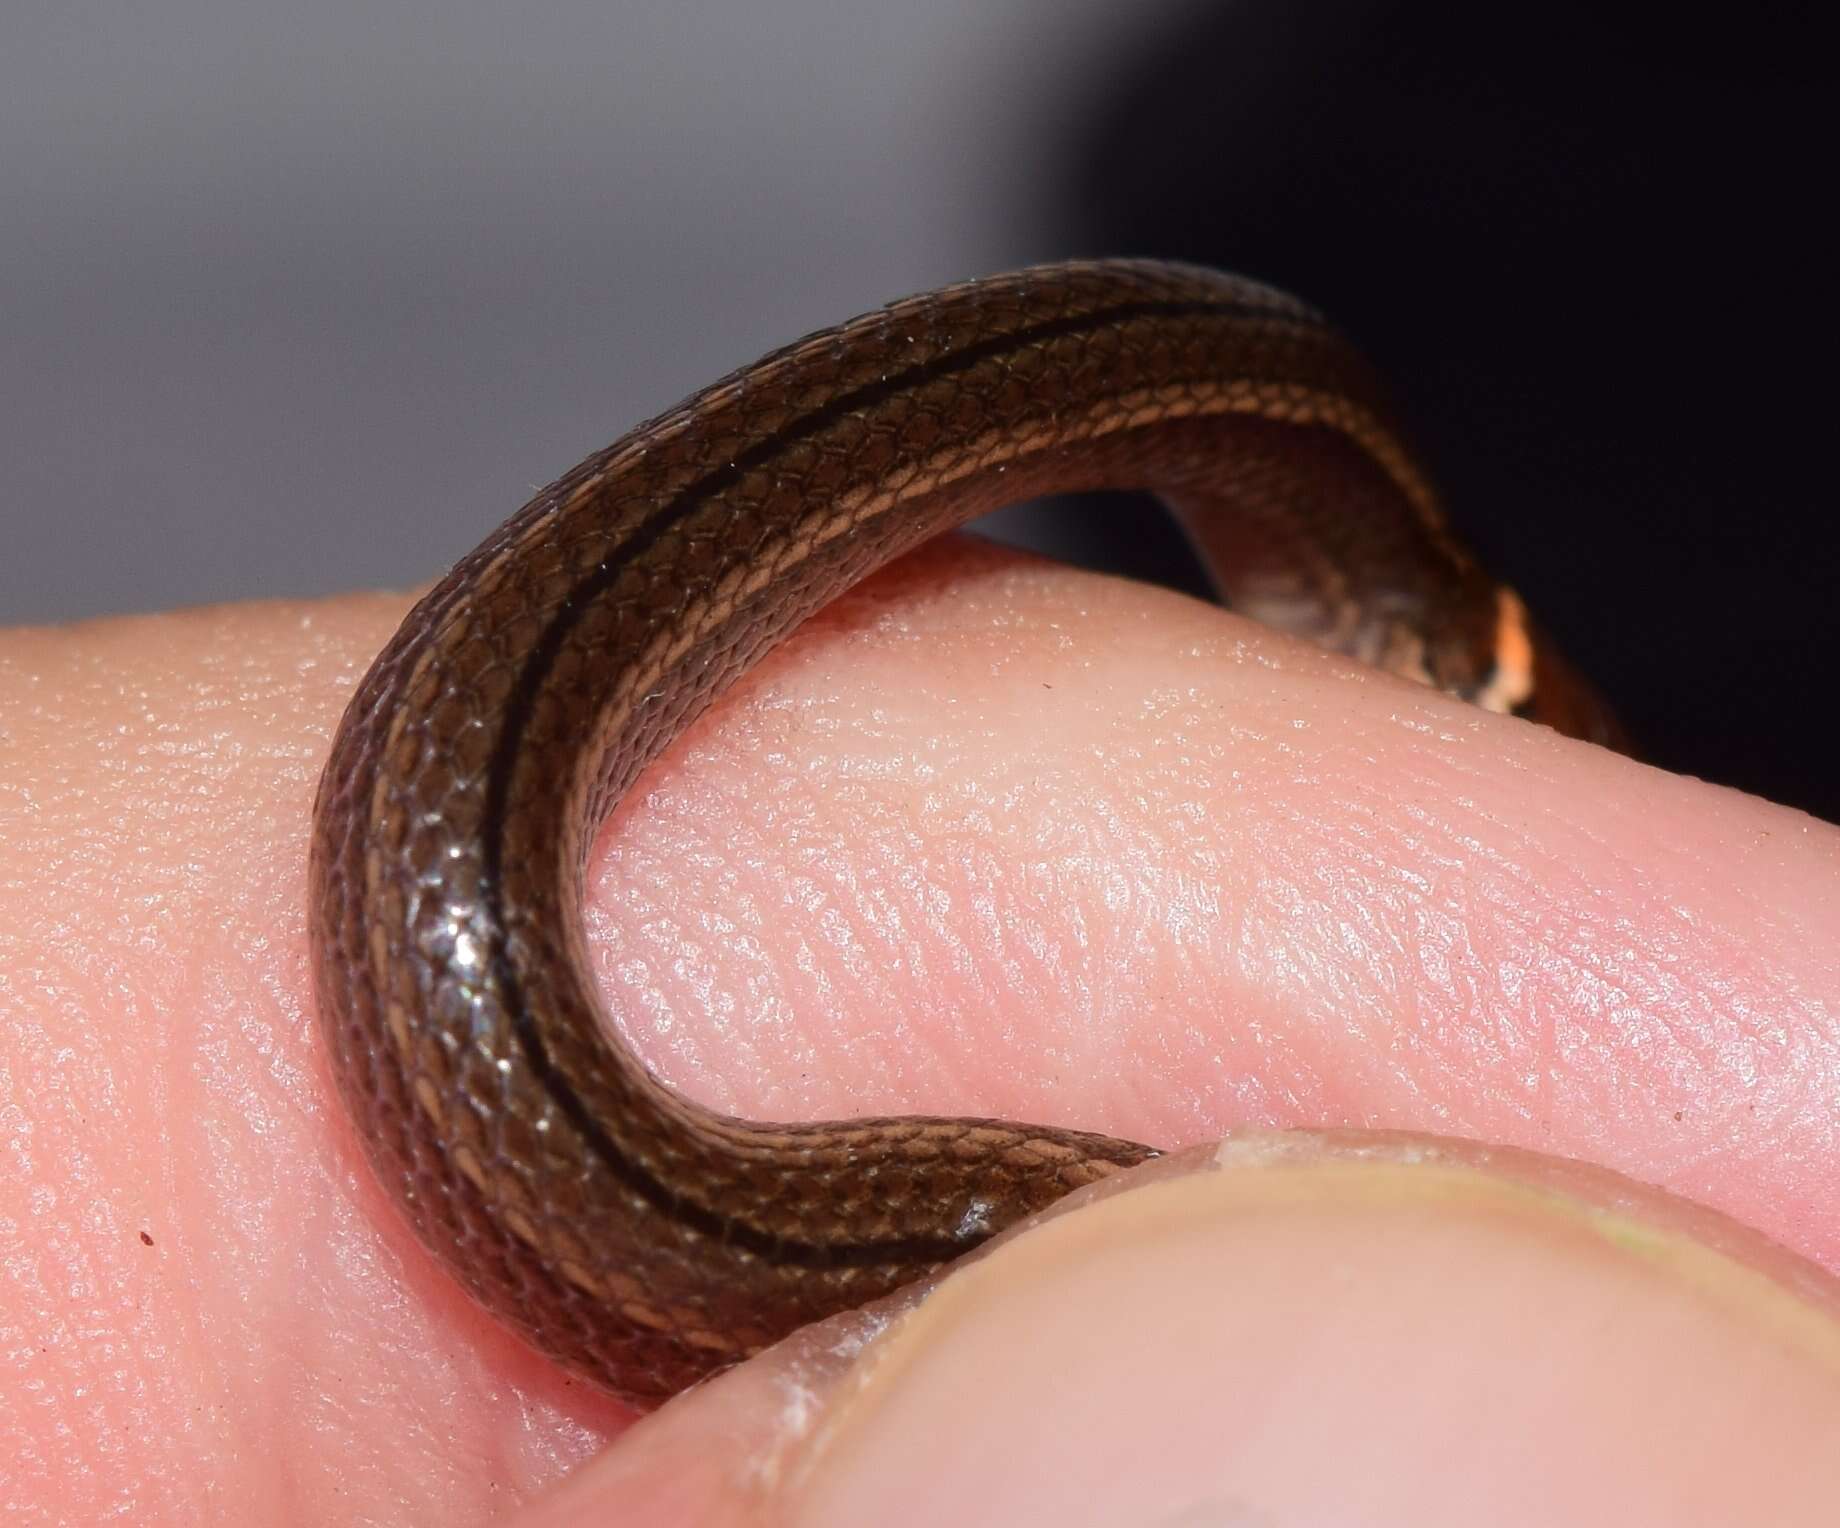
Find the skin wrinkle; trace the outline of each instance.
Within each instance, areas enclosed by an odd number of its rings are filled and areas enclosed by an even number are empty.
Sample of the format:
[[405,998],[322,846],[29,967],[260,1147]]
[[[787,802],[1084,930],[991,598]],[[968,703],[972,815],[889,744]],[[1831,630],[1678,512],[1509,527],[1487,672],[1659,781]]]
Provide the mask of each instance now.
[[[1259,824],[1250,858],[1317,869],[1304,876],[1228,863],[1224,878],[1251,888],[1241,905],[1244,930],[1230,941],[1233,961],[1260,986],[1297,985],[1306,991],[1317,1024],[1354,1025],[1378,1058],[1405,1047],[1398,1060],[1363,1079],[1345,1066],[1324,1074],[1293,1055],[1287,1083],[1261,1096],[1288,1099],[1300,1115],[1384,1122],[1423,1107],[1424,1065],[1450,1079],[1487,1067],[1494,1109],[1517,1112],[1535,1139],[1550,1138],[1553,1110],[1585,1108],[1591,1096],[1555,1083],[1555,1070],[1602,1069],[1618,1088],[1620,1051],[1581,1031],[1571,1051],[1555,1051],[1554,1003],[1539,996],[1555,987],[1607,1018],[1603,999],[1634,971],[1666,964],[1667,950],[1634,950],[1627,931],[1595,930],[1590,888],[1569,870],[1570,855],[1534,856],[1528,847],[1557,820],[1539,793],[1551,780],[1526,765],[1528,793],[1511,812],[1480,810],[1472,786],[1451,792],[1449,778],[1475,775],[1460,747],[1400,792],[1408,804],[1406,825],[1368,837],[1347,827],[1348,792],[1335,790],[1337,759],[1319,760],[1310,777],[1326,795],[1316,810]],[[1143,976],[1132,975],[1132,941],[1169,928],[1167,910],[1125,898],[1130,915],[1094,965],[1105,973],[1097,987],[1085,986],[1069,943],[1056,967],[1030,966],[1026,980],[1051,972],[1064,1007],[1096,998],[1099,1012],[1130,1006],[1120,992],[1142,991]],[[1180,843],[1145,830],[1144,822],[1168,823],[1167,802],[1150,791],[1135,806],[1143,821],[1121,826],[1116,804],[1096,803],[1095,815],[1109,839],[1104,853],[1131,865],[1183,858]],[[1645,1026],[1665,1041],[1670,1029],[1650,1009],[1674,1001],[1664,989],[1619,1000],[1629,1012],[1615,1032],[1620,1047]],[[984,950],[958,949],[959,963],[984,962],[1010,982],[1024,977],[993,933]],[[1284,936],[1326,914],[1351,935],[1340,950]],[[1388,1037],[1380,1022],[1382,1005],[1409,990],[1417,1018]],[[1513,981],[1501,981],[1473,926],[1517,951]],[[1391,1107],[1354,1110],[1333,1101],[1375,1091],[1395,1097]],[[1730,1060],[1721,1052],[1702,1062],[1683,1062],[1696,1087]],[[1036,915],[1032,896],[990,924],[992,931]],[[1358,786],[1351,799],[1375,802],[1356,819],[1368,822],[1386,803]],[[1635,1056],[1645,1073],[1657,1067],[1652,1041],[1638,1042]],[[1197,883],[1221,880],[1219,860],[1188,872]],[[1586,856],[1604,849],[1602,838],[1572,830]],[[1551,883],[1545,906],[1527,906],[1527,888]],[[911,630],[874,634],[898,643],[923,639]],[[1443,974],[1417,957],[1428,946],[1438,951]],[[1444,726],[1440,734],[1466,741],[1469,729]],[[1371,750],[1352,744],[1343,754],[1366,758]],[[1217,1100],[1231,1095],[1224,1085],[1208,1090]],[[1555,905],[1570,905],[1566,918],[1554,919]],[[1573,958],[1582,936],[1588,959]]]

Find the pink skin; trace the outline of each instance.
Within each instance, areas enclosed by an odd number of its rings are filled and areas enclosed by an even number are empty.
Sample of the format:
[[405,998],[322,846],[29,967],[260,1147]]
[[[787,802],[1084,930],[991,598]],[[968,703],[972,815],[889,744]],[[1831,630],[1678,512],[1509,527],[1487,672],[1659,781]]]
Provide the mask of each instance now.
[[[1246,1124],[1390,1127],[1471,1136],[1594,1161],[1717,1207],[1831,1268],[1840,1267],[1840,832],[1798,814],[1462,708],[1170,595],[1045,565],[956,538],[913,557],[805,628],[655,769],[598,849],[588,920],[600,977],[624,1033],[666,1080],[725,1109],[780,1118],[901,1110],[993,1114],[1074,1124],[1174,1146]],[[0,635],[0,1508],[26,1520],[500,1522],[623,1431],[626,1413],[533,1356],[467,1303],[393,1220],[331,1095],[312,1014],[303,918],[307,809],[331,727],[359,674],[406,609],[400,595],[236,607]],[[743,1408],[772,1404],[744,1378],[706,1391],[602,1460],[603,1501],[650,1505],[635,1521],[685,1521]]]

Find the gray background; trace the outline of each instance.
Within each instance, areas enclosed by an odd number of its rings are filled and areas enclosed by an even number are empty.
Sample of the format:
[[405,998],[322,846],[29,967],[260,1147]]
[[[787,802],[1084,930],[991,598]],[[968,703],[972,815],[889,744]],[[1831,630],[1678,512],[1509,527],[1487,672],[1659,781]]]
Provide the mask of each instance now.
[[[1675,14],[1665,29],[1592,0],[1456,8],[1431,0],[570,0],[549,4],[403,0],[0,0],[0,624],[430,579],[549,479],[696,386],[809,329],[941,281],[1074,253],[1149,254],[1196,260],[1271,280],[1320,304],[1378,364],[1444,490],[1453,524],[1611,697],[1645,758],[1840,817],[1829,686],[1840,548],[1829,446],[1836,248],[1819,186],[1831,179],[1832,74],[1816,8]],[[1003,526],[1065,556],[1200,590],[1193,559],[1160,515],[1009,511]]]
[[0,622],[61,620],[107,612],[412,582],[436,573],[543,483],[638,420],[770,346],[908,291],[1069,251],[1040,229],[1046,152],[1121,47],[1194,7],[1174,0],[720,0],[716,3],[502,5],[327,0],[291,7],[208,0],[145,4],[9,0],[0,23],[0,518]]

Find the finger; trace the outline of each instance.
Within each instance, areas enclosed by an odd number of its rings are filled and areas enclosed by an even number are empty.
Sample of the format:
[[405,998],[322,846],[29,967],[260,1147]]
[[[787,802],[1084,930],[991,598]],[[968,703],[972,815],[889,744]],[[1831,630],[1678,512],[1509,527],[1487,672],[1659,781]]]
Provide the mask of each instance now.
[[483,1319],[401,1234],[386,1198],[362,1168],[336,1108],[312,1016],[304,933],[307,810],[330,730],[359,673],[405,608],[399,596],[314,605],[247,606],[3,634],[0,649],[0,1137],[0,1478],[7,1507],[27,1521],[88,1522],[126,1515],[148,1522],[463,1522],[532,1492],[591,1451],[624,1420],[620,1408],[573,1385]]
[[1840,1012],[1840,831],[1795,812],[1658,771],[1273,638],[1196,602],[958,542],[919,557],[817,621],[653,771],[601,841],[590,908],[596,963],[615,1019],[652,1066],[694,1096],[747,1115],[796,1118],[865,1111],[973,1112],[1080,1125],[1173,1147],[1243,1124],[1428,1128],[1590,1158],[1721,1207],[1816,1257],[1840,1261]]

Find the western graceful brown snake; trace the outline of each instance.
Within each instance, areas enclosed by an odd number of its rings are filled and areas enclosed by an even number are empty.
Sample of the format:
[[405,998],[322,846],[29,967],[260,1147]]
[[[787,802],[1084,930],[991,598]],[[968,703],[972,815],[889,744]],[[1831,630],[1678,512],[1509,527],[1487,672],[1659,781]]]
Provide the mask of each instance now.
[[1060,1128],[975,1119],[883,1118],[782,1126],[722,1117],[667,1090],[611,1036],[586,959],[580,904],[586,855],[601,821],[645,768],[754,658],[837,593],[917,543],[1007,502],[1071,489],[1149,488],[1184,520],[1232,604],[1404,675],[1604,741],[1611,719],[1446,531],[1426,475],[1397,436],[1370,371],[1312,310],[1267,288],[1202,269],[1141,262],[1095,262],[1030,270],[909,299],[779,351],[642,425],[541,492],[416,605],[349,703],[321,780],[313,831],[310,926],[320,1010],[336,1077],[374,1167],[423,1241],[485,1306],[547,1353],[633,1403],[649,1406],[806,1323],[911,1282],[1072,1189],[1155,1154],[1151,1148]]

